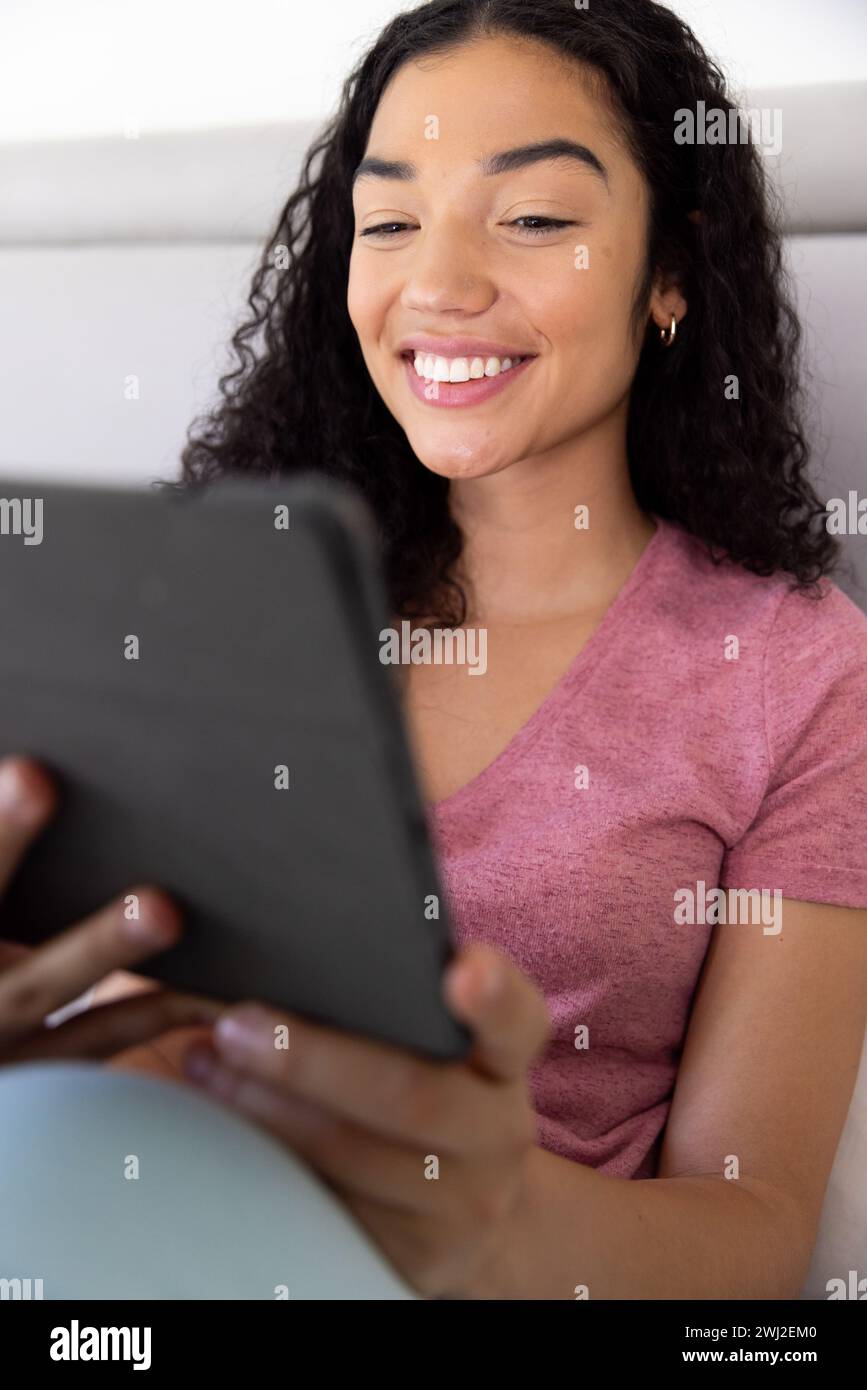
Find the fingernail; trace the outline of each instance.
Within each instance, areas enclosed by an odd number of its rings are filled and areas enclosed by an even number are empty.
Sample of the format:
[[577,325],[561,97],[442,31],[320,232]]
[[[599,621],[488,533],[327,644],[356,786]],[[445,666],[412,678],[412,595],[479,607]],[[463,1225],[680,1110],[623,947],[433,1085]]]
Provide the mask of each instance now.
[[18,766],[13,762],[5,761],[0,764],[0,812],[22,824],[28,824],[38,819],[39,805],[34,800]]
[[148,896],[132,891],[124,895],[120,905],[122,916],[122,927],[125,935],[136,941],[144,941],[156,944],[173,941],[176,934],[174,920],[154,906]]
[[220,1042],[225,1044],[230,1050],[238,1052],[258,1052],[273,1044],[273,1036],[264,1017],[259,1011],[252,1009],[245,1009],[225,1014],[215,1023],[214,1031]]
[[215,1060],[213,1053],[203,1046],[195,1046],[187,1051],[182,1060],[183,1069],[188,1078],[195,1082],[202,1083],[208,1080],[214,1070]]
[[500,962],[493,960],[485,960],[480,971],[478,959],[462,959],[455,964],[451,982],[461,994],[467,987],[465,980],[469,979],[469,990],[477,1002],[485,1005],[491,1003],[502,987],[504,976]]

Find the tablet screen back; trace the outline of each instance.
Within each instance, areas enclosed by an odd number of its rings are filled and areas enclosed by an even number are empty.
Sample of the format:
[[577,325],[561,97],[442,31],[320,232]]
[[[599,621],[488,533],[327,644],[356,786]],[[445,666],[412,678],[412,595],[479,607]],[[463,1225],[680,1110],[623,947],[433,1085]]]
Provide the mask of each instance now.
[[[225,998],[262,998],[329,1023],[443,1057],[461,1055],[467,1039],[442,1003],[440,977],[450,951],[445,912],[390,671],[379,663],[379,630],[389,624],[363,508],[325,485],[308,479],[283,483],[227,482],[204,492],[130,491],[0,481],[7,525],[0,539],[0,754],[23,753],[46,765],[61,787],[61,811],[28,855],[0,909],[0,935],[33,942],[60,930],[136,884],[156,883],[179,901],[186,923],[182,944],[146,965],[147,974],[184,989]],[[36,540],[36,499],[41,501],[41,536]]]

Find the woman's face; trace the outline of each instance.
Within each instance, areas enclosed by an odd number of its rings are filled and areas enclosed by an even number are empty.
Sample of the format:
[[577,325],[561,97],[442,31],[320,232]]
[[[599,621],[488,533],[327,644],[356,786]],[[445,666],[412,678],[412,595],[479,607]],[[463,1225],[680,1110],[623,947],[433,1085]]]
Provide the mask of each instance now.
[[[643,273],[648,212],[646,183],[618,140],[607,109],[591,95],[579,69],[538,44],[497,37],[401,67],[382,97],[371,130],[365,161],[354,188],[355,229],[347,305],[372,381],[424,466],[448,478],[480,478],[544,453],[619,415],[625,431],[626,402],[647,320],[634,333],[630,317]],[[542,159],[514,152],[552,141],[571,142],[580,151]],[[671,302],[655,292],[650,307],[662,324]]]

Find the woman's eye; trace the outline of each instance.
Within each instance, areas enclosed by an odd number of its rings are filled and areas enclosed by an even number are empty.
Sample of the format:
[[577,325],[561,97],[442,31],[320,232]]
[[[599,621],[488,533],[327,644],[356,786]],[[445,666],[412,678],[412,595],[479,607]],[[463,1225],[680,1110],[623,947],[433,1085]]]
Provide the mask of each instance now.
[[[504,225],[516,228],[532,236],[539,236],[579,224],[572,220],[551,218],[541,215],[524,215]],[[381,237],[388,239],[398,235],[405,231],[414,229],[412,224],[399,221],[389,221],[366,228],[360,233],[360,237]]]
[[394,221],[375,225],[363,230],[360,235],[364,237],[382,235],[387,237],[399,234],[400,232],[411,228],[411,224]]
[[550,218],[540,215],[524,215],[506,225],[517,227],[531,235],[541,235],[547,232],[576,225],[574,221]]

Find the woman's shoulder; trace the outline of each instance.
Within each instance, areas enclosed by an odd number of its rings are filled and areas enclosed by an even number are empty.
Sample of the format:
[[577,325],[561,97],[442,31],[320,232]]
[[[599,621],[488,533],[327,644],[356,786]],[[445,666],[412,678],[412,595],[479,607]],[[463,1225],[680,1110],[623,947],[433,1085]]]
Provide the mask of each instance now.
[[728,559],[716,563],[703,542],[673,522],[657,520],[663,529],[664,559],[661,576],[671,609],[692,627],[704,629],[722,622],[729,633],[752,645],[758,640],[769,659],[784,661],[787,654],[800,663],[810,656],[824,663],[829,673],[845,666],[863,667],[867,675],[867,616],[833,579],[825,575],[811,588],[797,587],[792,575],[779,571],[769,576],[761,576]]

